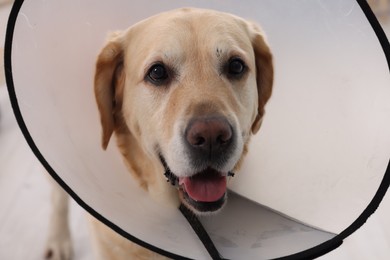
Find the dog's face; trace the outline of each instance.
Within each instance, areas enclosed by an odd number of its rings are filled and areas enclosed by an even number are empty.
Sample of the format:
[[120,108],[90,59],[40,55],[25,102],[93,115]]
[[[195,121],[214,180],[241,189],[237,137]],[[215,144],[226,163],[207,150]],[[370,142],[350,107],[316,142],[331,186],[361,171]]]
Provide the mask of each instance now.
[[[123,32],[115,33],[98,57],[95,79],[95,93],[99,108],[103,130],[103,147],[106,148],[112,132],[116,132],[119,145],[131,169],[149,191],[160,184],[164,170],[170,172],[170,179],[178,188],[180,201],[196,213],[215,211],[222,207],[226,199],[227,175],[238,168],[251,135],[259,130],[264,113],[264,107],[271,95],[273,76],[272,56],[260,30],[257,26],[242,19],[228,14],[206,10],[194,9],[181,9],[158,15],[143,21]],[[141,163],[131,159],[132,155],[147,162]],[[147,168],[154,172],[141,172]],[[155,167],[141,166],[146,163]]]

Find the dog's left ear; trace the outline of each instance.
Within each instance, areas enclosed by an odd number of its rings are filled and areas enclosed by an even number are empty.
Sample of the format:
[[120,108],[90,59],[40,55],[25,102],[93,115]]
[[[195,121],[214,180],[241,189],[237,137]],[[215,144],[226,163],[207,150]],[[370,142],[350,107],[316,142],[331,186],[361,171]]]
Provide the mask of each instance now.
[[253,134],[257,133],[260,128],[265,111],[264,108],[272,93],[273,81],[274,77],[273,60],[272,54],[268,45],[264,37],[264,33],[262,31],[257,25],[253,23],[249,23],[248,26],[253,48],[254,50],[256,65],[257,82],[258,96],[258,113],[252,125],[251,129]]

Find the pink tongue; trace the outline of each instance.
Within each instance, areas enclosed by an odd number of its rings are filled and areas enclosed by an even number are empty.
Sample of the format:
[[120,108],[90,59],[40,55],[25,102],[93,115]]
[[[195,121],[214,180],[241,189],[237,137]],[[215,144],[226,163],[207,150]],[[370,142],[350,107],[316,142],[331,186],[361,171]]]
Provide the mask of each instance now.
[[179,184],[184,186],[186,192],[193,200],[203,202],[213,202],[218,200],[222,198],[222,197],[226,191],[227,182],[226,181],[226,177],[213,174],[209,175],[205,174],[201,176],[189,177],[180,178]]

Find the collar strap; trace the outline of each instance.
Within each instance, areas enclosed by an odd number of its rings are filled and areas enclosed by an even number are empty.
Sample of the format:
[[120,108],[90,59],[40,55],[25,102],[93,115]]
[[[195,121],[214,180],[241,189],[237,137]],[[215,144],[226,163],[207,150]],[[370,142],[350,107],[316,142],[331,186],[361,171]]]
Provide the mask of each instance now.
[[196,234],[203,244],[206,249],[213,260],[222,260],[225,258],[222,258],[210,237],[207,232],[204,228],[202,224],[196,216],[187,207],[182,204],[181,204],[179,208],[179,209],[183,215],[187,220]]
[[[180,203],[179,209],[180,211],[189,223],[204,246],[212,258],[214,260],[221,260],[223,259],[220,255],[213,242],[197,217],[187,207]],[[171,171],[161,153],[159,156],[162,164],[164,168],[165,172],[164,174],[167,179],[167,182],[170,182],[174,186],[178,187],[178,179]],[[229,172],[227,175],[233,177],[235,173]]]

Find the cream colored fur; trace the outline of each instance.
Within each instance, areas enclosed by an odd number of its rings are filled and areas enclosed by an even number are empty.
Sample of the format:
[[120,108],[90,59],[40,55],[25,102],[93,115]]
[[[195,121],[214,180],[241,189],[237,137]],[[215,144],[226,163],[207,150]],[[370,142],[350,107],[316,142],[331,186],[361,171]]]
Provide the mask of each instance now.
[[[217,114],[228,118],[235,129],[237,144],[232,156],[220,171],[238,170],[246,151],[251,135],[259,130],[264,114],[264,106],[272,94],[273,73],[272,56],[261,29],[255,24],[233,15],[209,10],[185,8],[160,14],[140,22],[124,31],[114,33],[99,54],[96,65],[95,84],[95,92],[103,129],[102,144],[105,150],[113,134],[116,135],[117,144],[131,173],[142,188],[148,191],[151,197],[168,206],[178,207],[180,200],[180,195],[177,189],[169,185],[163,175],[164,170],[158,154],[163,154],[171,170],[181,178],[195,173],[198,169],[188,167],[190,158],[186,154],[181,136],[190,119],[194,117]],[[94,232],[103,259],[159,259],[163,257],[142,248],[121,237],[99,222],[92,220]],[[155,62],[165,63],[172,71],[172,78],[169,83],[158,87],[146,79],[147,72]],[[246,63],[247,71],[241,79],[233,80],[225,76],[223,66],[233,57],[239,57]]]

